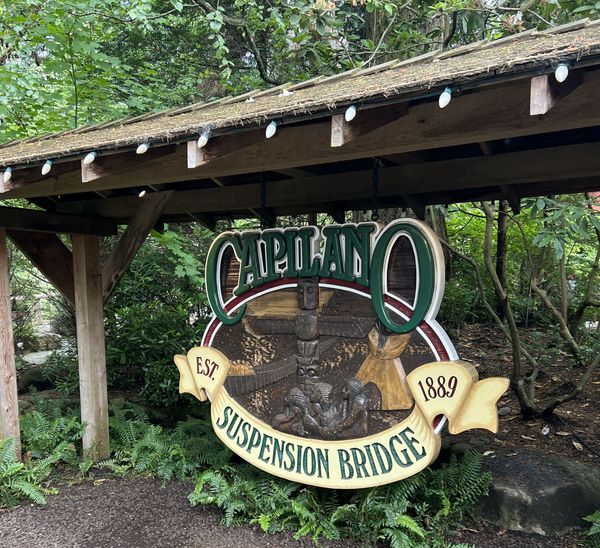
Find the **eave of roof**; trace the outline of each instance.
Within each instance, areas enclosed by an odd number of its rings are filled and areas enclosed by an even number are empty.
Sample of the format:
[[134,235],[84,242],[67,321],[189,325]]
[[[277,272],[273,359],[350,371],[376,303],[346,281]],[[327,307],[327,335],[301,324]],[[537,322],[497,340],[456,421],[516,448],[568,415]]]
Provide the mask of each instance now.
[[263,125],[274,119],[289,122],[295,122],[310,117],[322,116],[353,103],[363,106],[427,96],[441,87],[451,85],[458,91],[551,70],[560,60],[580,66],[600,63],[600,22],[583,20],[542,32],[528,31],[492,42],[479,42],[450,50],[434,52],[404,61],[394,61],[363,69],[356,69],[329,77],[318,77],[298,84],[287,84],[266,90],[250,92],[242,95],[112,122],[5,144],[0,147],[0,166],[20,166],[33,165],[48,159],[57,160],[74,157],[92,151],[118,151],[133,147],[142,142],[150,142],[156,145],[188,139],[203,128],[210,127],[213,131],[225,133]]

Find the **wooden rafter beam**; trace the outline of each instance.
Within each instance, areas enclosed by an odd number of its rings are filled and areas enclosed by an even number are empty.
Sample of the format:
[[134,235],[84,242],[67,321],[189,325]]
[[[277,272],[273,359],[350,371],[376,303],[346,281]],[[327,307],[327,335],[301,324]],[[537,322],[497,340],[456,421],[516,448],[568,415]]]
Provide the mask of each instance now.
[[351,121],[345,121],[345,114],[337,114],[332,116],[331,123],[331,138],[330,143],[331,147],[341,147],[347,145],[353,141],[400,119],[408,112],[408,106],[406,103],[391,105],[385,108],[358,110],[356,118]]
[[[600,142],[543,149],[408,165],[381,168],[378,194],[382,201],[396,197],[402,204],[407,195],[416,204],[415,190],[419,189],[419,196],[432,193],[495,186],[561,180],[565,181],[563,193],[570,193],[570,180],[600,176]],[[372,170],[363,170],[355,172],[267,182],[267,207],[272,208],[301,208],[306,204],[343,202],[347,205],[372,195]],[[253,209],[259,211],[261,207],[260,183],[254,183],[225,187],[176,192],[164,210],[164,215],[174,215],[190,211],[211,214]],[[82,215],[97,215],[105,217],[126,218],[131,216],[136,206],[135,198],[121,198],[100,200],[63,202],[58,204],[60,210]]]
[[40,271],[47,279],[63,296],[72,306],[75,302],[74,297],[73,260],[71,252],[55,234],[30,232],[15,230],[8,230],[8,236],[21,251]]
[[79,216],[57,213],[51,213],[43,211],[6,207],[0,207],[0,227],[8,229],[24,230],[34,232],[88,234],[106,236],[116,234],[117,228],[114,220],[84,216]]
[[167,145],[149,149],[145,154],[139,155],[132,151],[120,154],[101,156],[97,157],[91,164],[86,165],[82,159],[80,165],[81,173],[81,182],[88,183],[128,169],[131,164],[141,167],[145,165],[150,165],[173,153],[175,149],[175,145]]
[[122,236],[112,251],[102,270],[102,291],[104,302],[108,299],[151,230],[157,221],[173,193],[172,191],[147,194],[138,200],[138,205],[135,213]]
[[521,212],[521,198],[515,186],[507,185],[501,185],[500,188],[509,204],[513,212],[517,215]]
[[203,148],[198,148],[197,144],[197,140],[187,141],[187,167],[190,169],[197,168],[219,159],[224,159],[244,149],[248,148],[265,141],[264,131],[260,130],[253,130],[227,136],[218,136],[211,139],[208,142]]
[[[273,139],[267,139],[194,169],[187,169],[187,153],[185,145],[176,146],[173,152],[160,159],[147,162],[135,158],[103,178],[87,184],[85,189],[94,190],[113,189],[270,171],[378,156],[384,156],[416,151],[594,126],[600,125],[600,111],[597,100],[597,90],[600,85],[600,71],[586,73],[583,83],[543,117],[529,116],[529,81],[520,81],[501,86],[484,89],[453,98],[451,107],[440,110],[436,102],[425,102],[411,106],[404,116],[357,138],[342,147],[331,147],[331,123],[327,121],[281,127]],[[82,192],[82,186],[78,171],[75,177],[67,174],[52,181],[42,181],[7,192],[3,197],[34,197]]]
[[530,115],[532,116],[545,114],[559,102],[571,93],[583,83],[583,71],[578,71],[571,71],[567,80],[561,83],[557,82],[554,76],[548,74],[532,77],[530,87]]

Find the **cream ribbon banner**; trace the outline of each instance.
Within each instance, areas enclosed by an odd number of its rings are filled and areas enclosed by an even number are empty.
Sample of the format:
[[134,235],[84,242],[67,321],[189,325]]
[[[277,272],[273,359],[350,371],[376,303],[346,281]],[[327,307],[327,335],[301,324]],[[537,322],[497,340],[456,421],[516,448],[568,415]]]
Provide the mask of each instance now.
[[186,355],[177,355],[174,359],[180,373],[179,392],[192,394],[201,401],[210,400],[212,425],[217,435],[230,449],[255,466],[271,474],[296,482],[323,487],[349,489],[364,488],[395,482],[415,474],[430,465],[437,457],[441,444],[440,435],[435,433],[433,425],[443,414],[448,418],[450,433],[456,433],[473,428],[484,428],[496,433],[498,424],[496,402],[508,387],[508,380],[503,378],[490,378],[478,382],[475,370],[464,362],[433,362],[419,367],[408,375],[407,381],[415,399],[415,405],[410,415],[397,425],[376,434],[351,440],[335,441],[306,438],[295,436],[276,430],[247,411],[229,395],[224,385],[230,366],[229,358],[213,347],[194,347]]

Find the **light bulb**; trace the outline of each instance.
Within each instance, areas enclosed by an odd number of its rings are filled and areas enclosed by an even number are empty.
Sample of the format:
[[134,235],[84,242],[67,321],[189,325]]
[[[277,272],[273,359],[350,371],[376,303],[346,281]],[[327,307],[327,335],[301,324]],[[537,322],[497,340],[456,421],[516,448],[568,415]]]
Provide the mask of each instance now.
[[211,136],[211,134],[210,129],[204,129],[201,133],[198,140],[197,145],[198,148],[203,148],[208,142]]
[[91,152],[87,154],[84,159],[83,162],[84,165],[89,165],[94,162],[97,156],[97,153],[95,152]]
[[47,160],[43,165],[41,170],[41,174],[43,175],[46,175],[51,171],[53,163],[51,160]]
[[138,195],[139,198],[143,198],[146,194],[146,190],[142,190]]
[[438,102],[440,108],[445,108],[450,103],[452,96],[452,92],[451,88],[448,87],[440,94]]
[[141,143],[137,148],[136,150],[136,154],[141,155],[146,153],[150,147],[150,144],[146,142],[145,143]]
[[12,174],[13,169],[11,167],[7,167],[4,172],[3,175],[3,181],[4,183],[8,183],[11,180]]
[[267,126],[265,134],[267,139],[269,139],[273,137],[276,133],[277,129],[277,122],[273,121],[272,120],[268,126]]
[[346,109],[344,116],[346,122],[350,122],[351,121],[355,118],[357,113],[357,109],[356,106],[352,105]]
[[560,83],[564,82],[567,78],[569,73],[569,67],[565,63],[561,63],[556,67],[555,72],[555,76],[556,80]]

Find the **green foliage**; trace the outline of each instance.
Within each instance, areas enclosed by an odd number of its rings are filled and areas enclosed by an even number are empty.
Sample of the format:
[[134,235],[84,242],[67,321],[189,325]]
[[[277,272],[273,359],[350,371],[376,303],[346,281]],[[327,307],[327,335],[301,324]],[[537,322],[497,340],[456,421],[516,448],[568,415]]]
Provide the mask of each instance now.
[[446,526],[456,521],[487,491],[491,476],[482,472],[482,456],[474,453],[467,453],[459,462],[453,456],[449,464],[439,469],[427,469],[419,474],[397,483],[367,490],[359,490],[340,505],[340,501],[347,493],[311,488],[271,477],[246,464],[209,469],[198,477],[195,489],[189,498],[192,505],[217,506],[224,511],[223,524],[228,525],[256,522],[264,532],[272,533],[284,530],[294,530],[296,538],[310,534],[314,541],[322,537],[328,539],[353,538],[365,545],[374,545],[383,540],[395,548],[446,546],[443,536]]
[[49,355],[44,364],[44,372],[46,377],[54,386],[61,397],[67,397],[76,392],[79,386],[79,377],[76,352],[74,348],[67,352],[61,351],[56,351]]
[[183,402],[178,393],[178,372],[172,361],[175,354],[186,353],[188,349],[199,343],[208,314],[203,288],[203,258],[209,236],[206,230],[192,227],[185,233],[167,231],[163,234],[156,233],[146,241],[107,304],[105,327],[106,331],[107,363],[109,386],[115,388],[126,388],[141,387],[142,394],[151,405],[162,408]]
[[122,409],[113,407],[110,420],[111,444],[113,455],[111,459],[100,464],[121,476],[131,473],[154,476],[166,481],[173,479],[190,479],[208,466],[221,466],[229,461],[230,453],[218,440],[208,420],[191,419],[178,423],[172,431],[166,431],[161,426],[150,424],[144,410],[132,404]]
[[587,534],[587,545],[591,548],[600,548],[600,509],[592,514],[583,518],[585,520],[592,524]]
[[47,459],[26,465],[18,461],[16,453],[16,444],[14,438],[0,439],[0,509],[18,504],[21,500],[26,499],[38,504],[46,504],[46,495],[55,492],[44,487],[39,483],[48,476],[52,462]]

